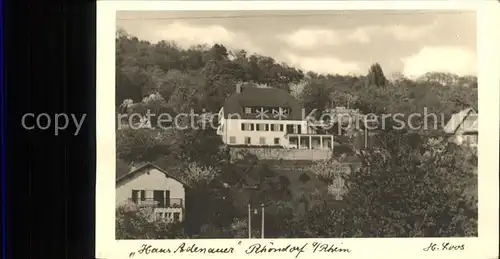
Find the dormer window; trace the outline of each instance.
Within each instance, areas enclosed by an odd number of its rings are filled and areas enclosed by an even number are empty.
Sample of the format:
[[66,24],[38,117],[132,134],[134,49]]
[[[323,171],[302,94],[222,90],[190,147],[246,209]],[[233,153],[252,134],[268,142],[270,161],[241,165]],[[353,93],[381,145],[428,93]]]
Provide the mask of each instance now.
[[245,107],[244,109],[244,113],[247,114],[251,114],[252,112],[252,108],[250,107]]

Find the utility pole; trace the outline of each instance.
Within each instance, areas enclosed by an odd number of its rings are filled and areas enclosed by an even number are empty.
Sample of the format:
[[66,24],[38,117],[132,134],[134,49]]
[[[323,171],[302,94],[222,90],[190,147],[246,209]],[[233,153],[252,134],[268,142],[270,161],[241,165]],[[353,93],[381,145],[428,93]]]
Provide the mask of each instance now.
[[[258,188],[258,186],[253,185],[255,186],[247,186],[243,188],[248,189],[252,192],[250,195],[248,202],[248,238],[251,239],[252,237],[251,230],[252,232],[252,226],[251,221],[252,223],[252,217],[251,206],[253,198],[253,192],[251,191],[259,189]],[[257,214],[257,209],[255,209],[255,214]]]
[[364,136],[365,134],[364,141],[364,148],[367,149],[368,135],[368,130],[366,126],[366,122],[365,125],[365,131]]
[[251,205],[249,201],[248,208],[248,238],[251,239]]
[[366,116],[364,118],[364,123],[363,121],[364,125],[364,147],[365,151],[367,149],[368,135],[368,130]]
[[262,212],[261,218],[262,216],[261,236],[262,240],[264,237],[264,225],[265,219],[264,208],[264,204],[261,204],[261,214]]

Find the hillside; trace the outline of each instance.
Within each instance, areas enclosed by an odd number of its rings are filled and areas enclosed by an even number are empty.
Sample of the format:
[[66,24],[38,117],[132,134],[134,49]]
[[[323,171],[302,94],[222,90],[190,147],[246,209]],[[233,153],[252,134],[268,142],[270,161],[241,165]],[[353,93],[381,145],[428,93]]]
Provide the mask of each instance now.
[[182,49],[172,42],[163,41],[154,44],[129,36],[121,36],[116,38],[116,83],[116,106],[121,105],[125,99],[130,99],[134,102],[138,102],[152,93],[159,93],[164,101],[161,106],[176,112],[186,111],[190,109],[197,111],[204,109],[210,112],[217,112],[229,94],[233,93],[236,82],[245,82],[286,89],[303,102],[307,110],[320,109],[342,106],[357,109],[364,113],[402,113],[407,115],[413,112],[422,112],[425,106],[429,112],[442,114],[447,118],[453,113],[468,107],[477,107],[477,78],[468,76],[459,76],[445,73],[431,72],[414,81],[403,77],[390,81],[385,78],[382,68],[377,64],[367,69],[367,75],[358,77],[339,75],[334,71],[327,75],[320,75],[313,72],[302,71],[291,66],[275,60],[271,57],[256,55],[248,55],[245,50],[237,51],[229,50],[221,44],[210,46],[194,46],[188,49]]
[[[154,163],[167,170],[171,170],[190,184],[189,209],[189,225],[193,234],[203,237],[244,237],[249,200],[257,207],[262,203],[266,205],[266,236],[271,237],[434,236],[443,235],[440,229],[446,229],[451,233],[468,232],[462,236],[477,232],[473,210],[469,219],[457,217],[457,221],[469,220],[473,225],[458,223],[450,227],[448,221],[460,214],[459,205],[452,202],[463,196],[465,181],[469,181],[470,173],[459,165],[463,155],[448,148],[450,143],[441,140],[436,148],[426,144],[417,148],[404,131],[377,128],[380,147],[367,149],[363,154],[365,161],[358,174],[351,174],[347,196],[351,205],[348,209],[339,209],[336,190],[326,187],[343,182],[332,158],[322,161],[286,160],[247,156],[235,161],[229,148],[222,145],[221,139],[212,128],[189,127],[187,119],[177,122],[183,127],[133,129],[129,127],[117,130],[117,173],[126,172],[131,164]],[[217,113],[227,97],[235,91],[235,85],[241,82],[262,87],[273,87],[287,90],[303,103],[307,111],[318,109],[318,116],[325,110],[339,106],[358,110],[364,114],[400,114],[415,126],[421,126],[428,122],[438,131],[453,113],[468,107],[477,108],[477,78],[431,72],[418,79],[412,80],[403,77],[396,80],[387,80],[381,66],[375,63],[364,76],[341,76],[334,71],[327,75],[320,75],[310,71],[303,71],[262,55],[248,55],[246,51],[233,51],[220,44],[182,49],[172,42],[161,42],[154,44],[126,35],[116,37],[116,106],[119,113],[145,113],[150,110],[154,113],[167,112],[173,117],[181,113]],[[424,217],[419,209],[432,202],[433,215],[444,215],[445,221],[435,217],[424,232],[415,233],[406,226],[415,223],[415,215]],[[343,148],[345,153],[364,147],[364,138],[338,142],[354,149]],[[434,117],[408,116],[425,112],[437,114],[438,121],[430,121]],[[425,141],[431,131],[422,130],[418,138]],[[415,159],[417,151],[430,155],[423,160]],[[374,229],[384,229],[385,233],[374,232]],[[391,126],[394,121],[389,119],[386,126]],[[258,212],[254,215],[259,225]],[[197,120],[195,126],[200,126],[201,122]],[[408,207],[413,211],[401,210]]]

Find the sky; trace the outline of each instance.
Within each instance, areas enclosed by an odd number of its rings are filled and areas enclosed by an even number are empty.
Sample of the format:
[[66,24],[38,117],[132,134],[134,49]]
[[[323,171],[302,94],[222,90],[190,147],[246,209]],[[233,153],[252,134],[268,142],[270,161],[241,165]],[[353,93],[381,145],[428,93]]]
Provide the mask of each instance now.
[[476,15],[474,11],[457,10],[451,11],[436,10],[420,11],[415,10],[393,11],[371,10],[341,11],[334,11],[126,11],[117,12],[117,28],[123,28],[131,35],[154,43],[161,40],[174,41],[181,47],[187,47],[198,44],[209,44],[220,43],[232,50],[244,49],[250,53],[257,53],[294,66],[304,70],[324,74],[366,74],[371,64],[378,62],[388,76],[399,73],[409,77],[416,77],[428,72],[448,72],[460,75],[476,75]]

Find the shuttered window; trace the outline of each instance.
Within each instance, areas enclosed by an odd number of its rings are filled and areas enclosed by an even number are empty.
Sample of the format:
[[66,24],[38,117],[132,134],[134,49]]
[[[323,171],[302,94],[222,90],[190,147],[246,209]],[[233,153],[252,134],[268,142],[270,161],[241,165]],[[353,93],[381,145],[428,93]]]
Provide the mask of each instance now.
[[138,202],[138,198],[139,192],[138,190],[132,190],[132,198],[131,196],[132,201],[136,203]]

